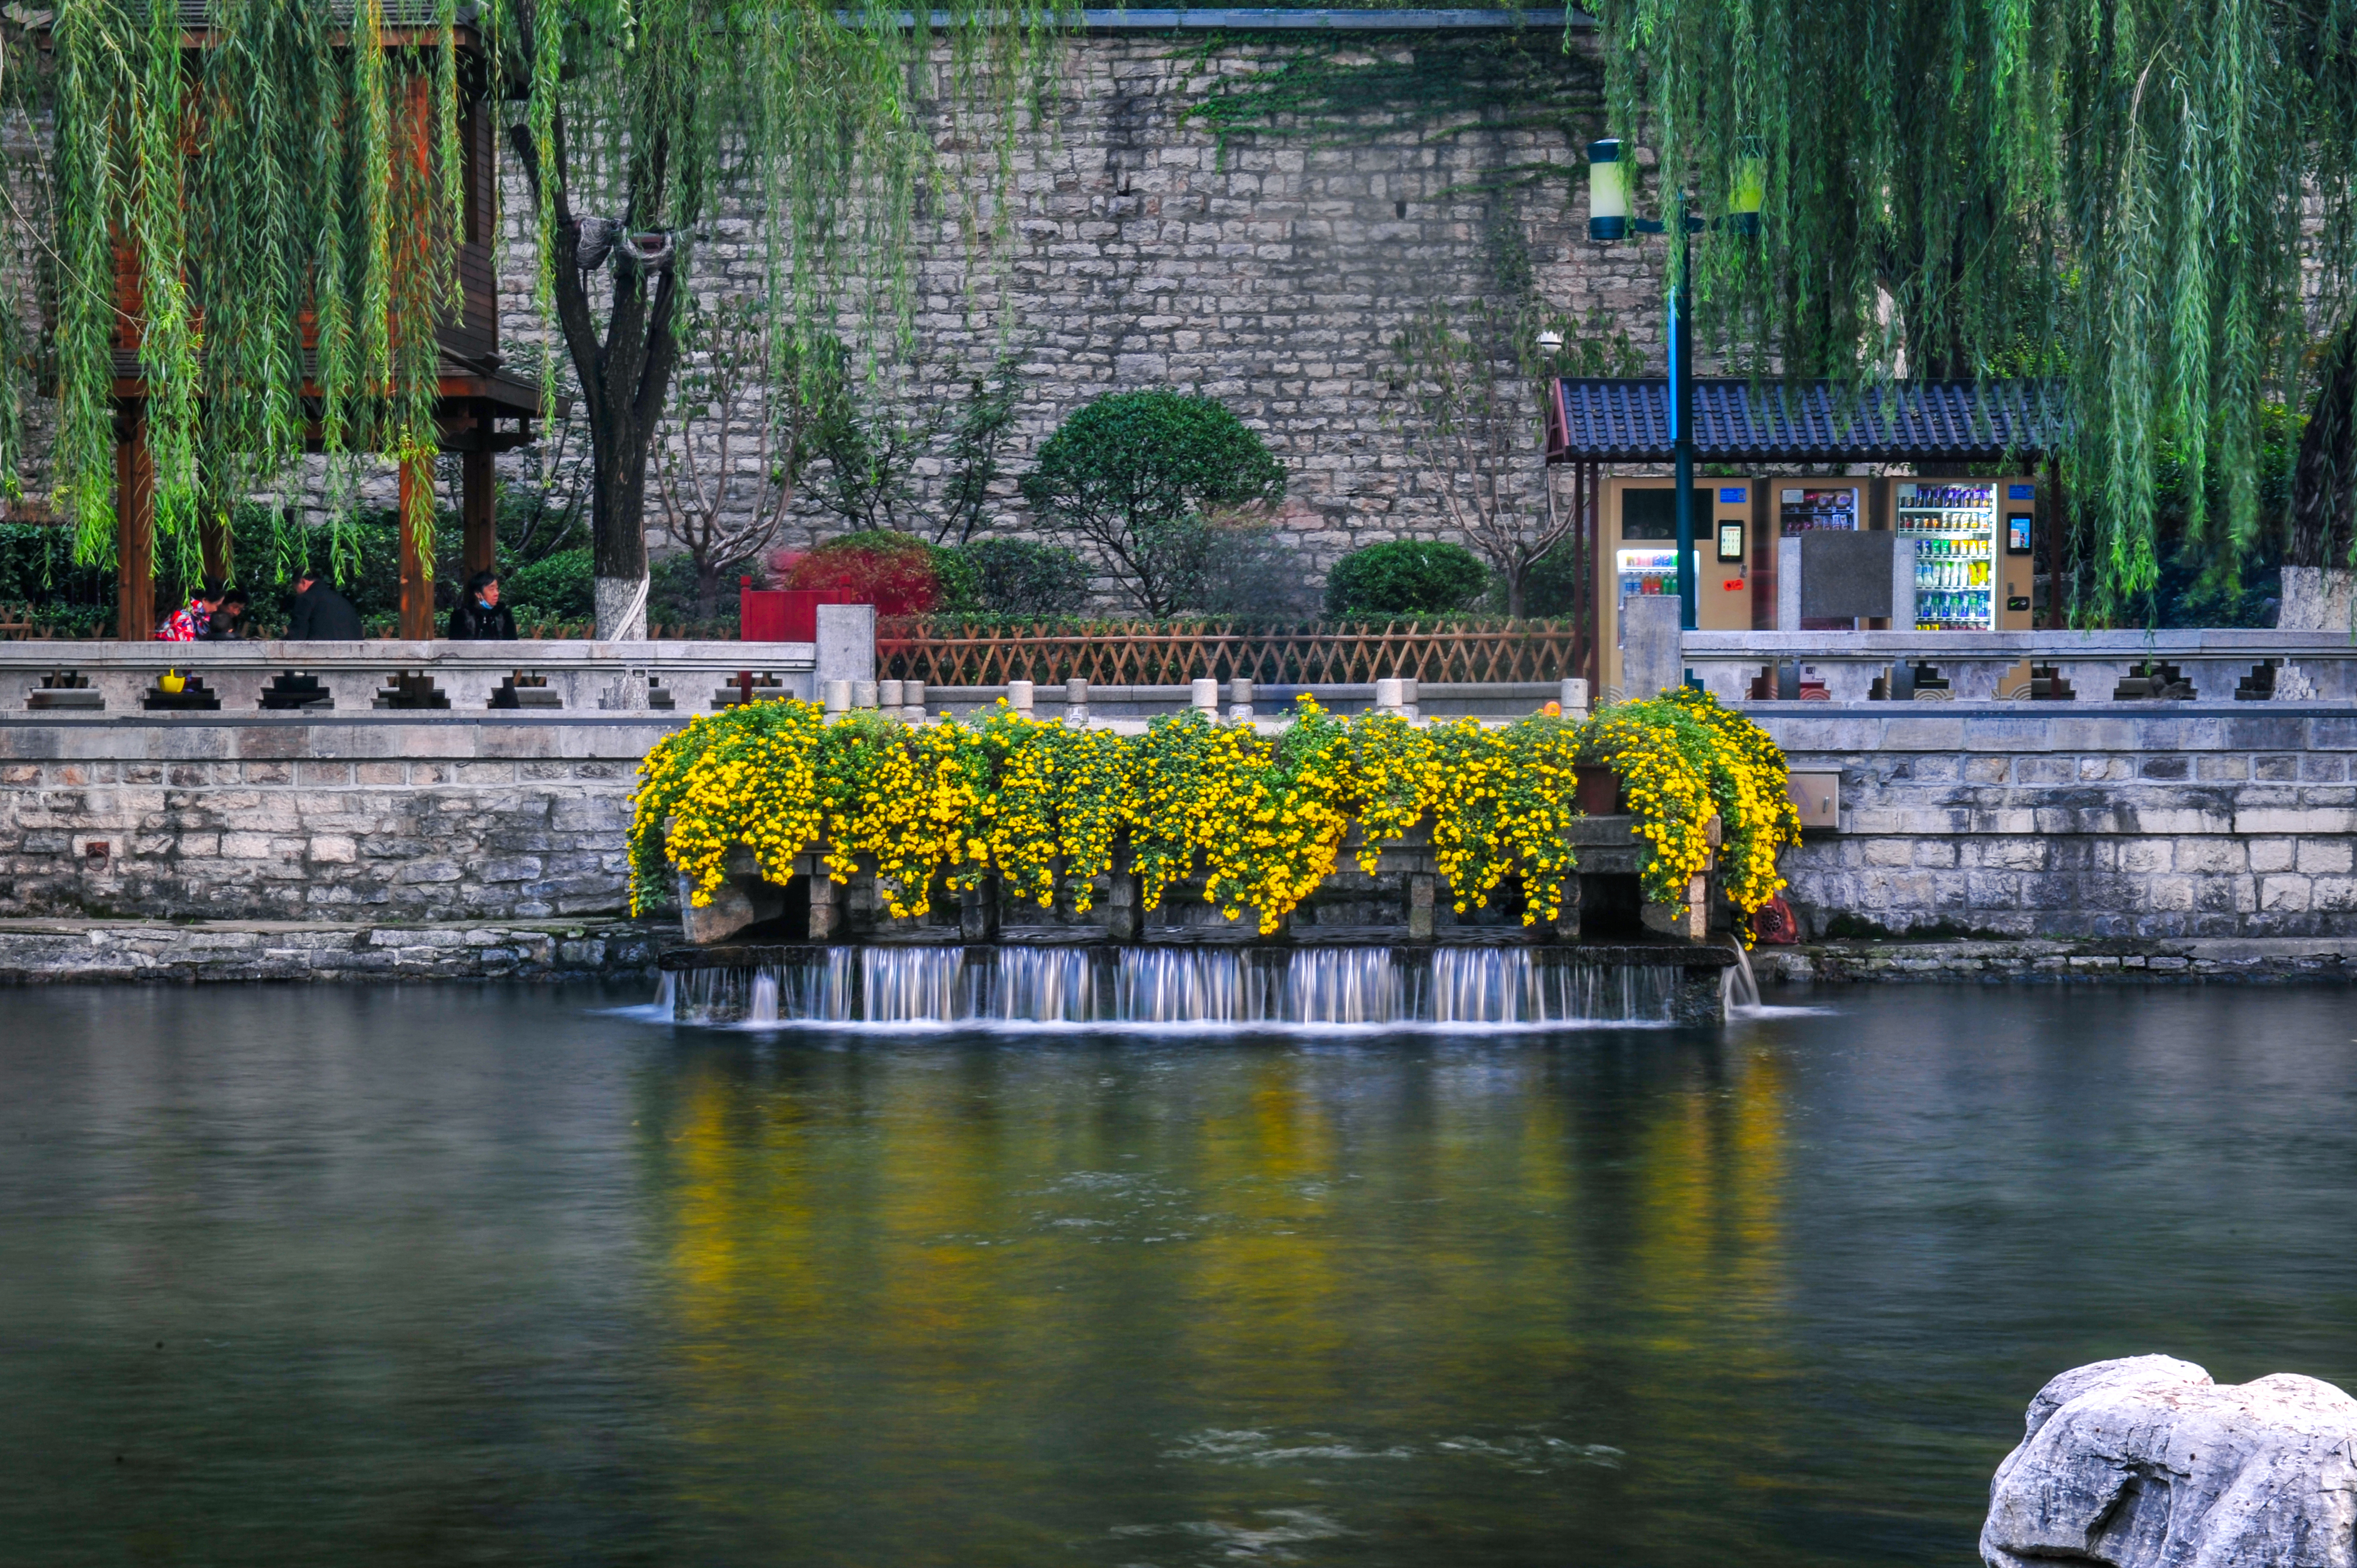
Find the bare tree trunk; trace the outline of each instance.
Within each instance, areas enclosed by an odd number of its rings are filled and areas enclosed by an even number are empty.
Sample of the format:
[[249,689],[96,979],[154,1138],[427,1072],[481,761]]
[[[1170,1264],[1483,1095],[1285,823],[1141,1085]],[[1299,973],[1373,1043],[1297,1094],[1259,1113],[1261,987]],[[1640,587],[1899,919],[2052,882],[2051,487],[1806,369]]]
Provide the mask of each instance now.
[[[587,276],[577,264],[580,226],[570,206],[565,125],[561,113],[555,126],[553,166],[543,167],[529,127],[513,126],[511,138],[533,190],[550,189],[555,215],[554,291],[558,322],[581,384],[591,444],[593,564],[597,637],[605,641],[643,639],[649,584],[644,511],[648,458],[677,355],[673,322],[682,256],[651,274],[619,242],[613,259],[613,295],[603,342],[599,339],[587,293]],[[662,201],[668,147],[659,142],[649,154],[643,187],[634,181],[622,216],[623,238],[655,220]]]
[[2319,367],[2319,386],[2296,456],[2286,564],[2297,567],[2347,567],[2352,521],[2352,499],[2357,497],[2357,313],[2352,313],[2327,345]]

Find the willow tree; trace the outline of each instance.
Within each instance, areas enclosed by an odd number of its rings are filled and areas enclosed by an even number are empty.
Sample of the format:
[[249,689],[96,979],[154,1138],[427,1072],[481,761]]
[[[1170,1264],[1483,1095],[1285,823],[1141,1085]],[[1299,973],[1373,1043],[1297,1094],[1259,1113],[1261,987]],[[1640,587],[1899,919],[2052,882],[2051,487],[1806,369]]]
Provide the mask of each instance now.
[[[1740,181],[1763,177],[1768,199],[1757,234],[1717,226],[1695,235],[1696,322],[1740,363],[1859,382],[1899,375],[2042,374],[2065,381],[2075,420],[2063,473],[2097,570],[2093,614],[2107,617],[2157,580],[2156,478],[2165,448],[2182,455],[2195,503],[2188,541],[2229,581],[2257,532],[2262,404],[2325,395],[2317,418],[2345,441],[2352,379],[2309,346],[2346,333],[2352,299],[2352,171],[2357,165],[2357,0],[1599,0],[1612,121],[1655,153],[1662,183],[1689,193],[1705,214]],[[2345,463],[2307,465],[2344,489],[2354,469]]]
[[[132,354],[142,380],[157,545],[193,568],[203,521],[233,496],[288,483],[305,451],[324,451],[347,496],[357,454],[378,453],[422,467],[436,449],[435,322],[461,300],[450,247],[433,242],[461,221],[470,137],[461,109],[479,95],[497,105],[533,199],[538,304],[576,372],[592,446],[592,514],[600,636],[642,636],[647,573],[643,517],[649,451],[678,358],[679,301],[699,268],[695,233],[725,203],[744,218],[780,348],[853,317],[883,346],[907,328],[907,240],[919,191],[936,176],[928,116],[949,112],[967,145],[996,144],[1002,188],[1017,109],[1048,64],[1048,13],[1034,1],[953,0],[927,13],[798,0],[346,0],[317,5],[259,0],[60,0],[33,68],[7,79],[54,197],[26,283],[42,297],[13,318],[46,321],[58,403],[52,489],[89,561],[115,548],[114,356]],[[15,378],[0,408],[0,483],[18,481],[24,381]]]

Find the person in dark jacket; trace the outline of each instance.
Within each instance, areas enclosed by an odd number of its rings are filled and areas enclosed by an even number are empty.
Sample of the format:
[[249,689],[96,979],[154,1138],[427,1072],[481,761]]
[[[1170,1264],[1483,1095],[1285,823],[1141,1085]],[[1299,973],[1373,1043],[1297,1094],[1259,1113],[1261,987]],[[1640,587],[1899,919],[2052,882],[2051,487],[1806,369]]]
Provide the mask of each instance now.
[[221,595],[202,635],[202,640],[238,640],[245,638],[249,599],[243,590],[231,588]]
[[361,620],[350,602],[327,583],[307,574],[296,579],[297,593],[293,602],[288,636],[292,640],[358,640],[363,637]]
[[499,603],[499,579],[494,572],[484,570],[472,575],[450,616],[447,635],[451,640],[486,639],[512,640],[518,636],[511,612]]

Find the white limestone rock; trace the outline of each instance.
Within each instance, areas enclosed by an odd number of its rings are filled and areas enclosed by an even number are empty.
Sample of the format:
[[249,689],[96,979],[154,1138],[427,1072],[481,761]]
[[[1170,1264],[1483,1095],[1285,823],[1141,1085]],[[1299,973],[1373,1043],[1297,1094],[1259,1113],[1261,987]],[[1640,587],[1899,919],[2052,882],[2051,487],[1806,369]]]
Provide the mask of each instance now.
[[1988,1568],[2025,1568],[2059,1562],[2103,1563],[2116,1568],[2357,1568],[2357,1400],[2331,1385],[2297,1374],[2275,1374],[2240,1386],[2218,1386],[2200,1366],[2159,1355],[2102,1361],[2064,1372],[2044,1387],[2028,1407],[2026,1437],[1996,1470],[1980,1549]]

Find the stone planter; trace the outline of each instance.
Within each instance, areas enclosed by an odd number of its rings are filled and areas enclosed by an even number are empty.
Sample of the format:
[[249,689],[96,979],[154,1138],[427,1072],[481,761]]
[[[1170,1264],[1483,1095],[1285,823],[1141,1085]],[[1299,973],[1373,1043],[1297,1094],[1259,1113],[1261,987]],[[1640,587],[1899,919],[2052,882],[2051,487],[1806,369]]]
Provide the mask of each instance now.
[[[1205,911],[1199,881],[1175,883],[1158,917],[1143,908],[1140,881],[1117,846],[1114,869],[1093,878],[1092,909],[1080,914],[1060,894],[1052,910],[1006,903],[994,876],[960,897],[937,887],[934,912],[926,919],[893,919],[883,907],[870,869],[838,886],[824,874],[823,845],[813,843],[794,858],[795,887],[764,880],[748,847],[734,846],[725,864],[725,880],[709,905],[696,909],[680,887],[683,934],[699,947],[728,941],[752,926],[786,918],[812,941],[855,940],[896,942],[989,941],[999,938],[1003,922],[1037,933],[1068,930],[1071,940],[1134,942],[1176,919],[1212,940],[1232,940],[1249,933],[1254,916],[1231,923]],[[1633,818],[1615,813],[1589,815],[1570,824],[1566,836],[1578,853],[1582,896],[1567,898],[1550,935],[1558,941],[1635,937],[1629,922],[1652,935],[1698,941],[1708,936],[1713,903],[1709,873],[1695,877],[1684,899],[1672,903],[1636,905],[1625,885],[1641,874],[1650,850],[1635,834]],[[1326,891],[1287,919],[1285,929],[1304,940],[1324,930],[1394,931],[1411,943],[1448,939],[1449,898],[1426,833],[1383,843],[1376,875],[1369,877],[1356,867],[1353,835]],[[1592,892],[1620,912],[1583,934],[1583,908]],[[1719,842],[1717,818],[1708,830],[1714,850]],[[1598,770],[1617,791],[1617,779],[1607,770]],[[1600,892],[1585,885],[1607,878]]]

